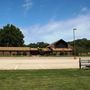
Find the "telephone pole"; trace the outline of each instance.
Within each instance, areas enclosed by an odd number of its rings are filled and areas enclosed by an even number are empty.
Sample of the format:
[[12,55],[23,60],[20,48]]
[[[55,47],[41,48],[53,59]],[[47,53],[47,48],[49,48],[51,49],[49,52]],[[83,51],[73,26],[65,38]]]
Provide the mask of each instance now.
[[74,28],[73,31],[73,45],[74,55],[74,59],[76,59],[76,50],[75,39],[75,31],[78,29]]

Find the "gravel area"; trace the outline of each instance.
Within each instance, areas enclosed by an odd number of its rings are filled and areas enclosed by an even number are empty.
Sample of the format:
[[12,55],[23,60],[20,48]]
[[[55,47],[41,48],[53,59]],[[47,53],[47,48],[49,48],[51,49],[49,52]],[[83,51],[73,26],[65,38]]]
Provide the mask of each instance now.
[[34,56],[36,57],[32,56],[34,57],[0,57],[0,70],[17,70],[32,69],[64,69],[75,68],[79,68],[79,58],[75,59],[72,57],[42,57]]

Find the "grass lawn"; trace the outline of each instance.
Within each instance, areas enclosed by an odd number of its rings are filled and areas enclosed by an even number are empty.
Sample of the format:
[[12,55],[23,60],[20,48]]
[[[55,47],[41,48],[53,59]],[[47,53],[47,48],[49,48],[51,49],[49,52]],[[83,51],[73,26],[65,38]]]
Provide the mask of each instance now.
[[14,70],[10,71],[0,71],[0,90],[90,90],[90,70],[82,70],[74,69],[70,69],[68,70],[20,70],[12,71]]

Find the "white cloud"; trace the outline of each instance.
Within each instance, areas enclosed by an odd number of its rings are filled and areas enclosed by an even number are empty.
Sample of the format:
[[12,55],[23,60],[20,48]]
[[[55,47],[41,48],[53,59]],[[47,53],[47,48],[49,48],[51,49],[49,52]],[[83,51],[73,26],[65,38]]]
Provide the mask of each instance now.
[[24,4],[22,6],[27,12],[32,6],[32,1],[30,0],[24,0]]
[[76,33],[76,39],[81,38],[86,38],[90,39],[90,14],[86,14],[88,15],[80,15],[74,18],[68,20],[62,21],[58,21],[48,22],[47,24],[43,25],[34,25],[30,27],[23,29],[23,33],[25,34],[25,39],[26,43],[28,43],[42,41],[46,42],[51,43],[57,40],[62,38],[63,39],[67,41],[69,40],[73,40],[73,28],[77,28]]
[[87,12],[88,10],[88,8],[86,7],[84,7],[80,10],[83,12]]

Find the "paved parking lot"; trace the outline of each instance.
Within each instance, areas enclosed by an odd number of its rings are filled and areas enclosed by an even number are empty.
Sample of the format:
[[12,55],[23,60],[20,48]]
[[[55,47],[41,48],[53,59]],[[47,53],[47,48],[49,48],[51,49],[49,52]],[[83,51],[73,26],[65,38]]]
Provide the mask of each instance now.
[[79,60],[78,62],[79,58],[75,59],[72,57],[0,57],[0,70],[15,70],[19,69],[17,70],[30,69],[62,69],[75,68],[79,68]]

